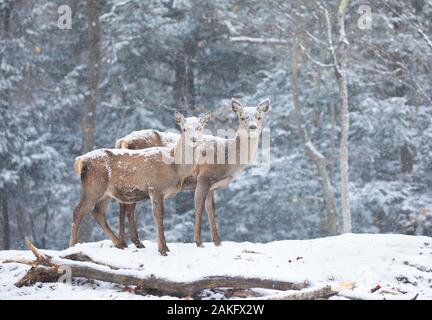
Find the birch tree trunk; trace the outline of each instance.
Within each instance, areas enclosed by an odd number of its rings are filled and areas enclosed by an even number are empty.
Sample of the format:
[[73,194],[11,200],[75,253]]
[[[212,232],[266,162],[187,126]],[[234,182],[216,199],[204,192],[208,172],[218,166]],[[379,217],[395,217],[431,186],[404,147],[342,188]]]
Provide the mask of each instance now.
[[333,59],[333,65],[335,76],[337,81],[340,101],[340,119],[341,125],[340,154],[341,196],[341,204],[343,223],[343,233],[351,233],[351,218],[349,198],[349,157],[348,146],[349,124],[349,112],[346,67],[348,42],[346,36],[344,19],[349,0],[340,0],[337,10],[338,45],[336,49],[333,40],[333,36],[332,25],[329,12],[327,8],[326,1],[316,1],[319,6],[323,11],[325,16],[327,32],[327,40],[330,53]]
[[341,105],[340,113],[341,129],[340,154],[341,194],[341,205],[343,221],[343,233],[350,233],[352,229],[351,222],[350,204],[349,195],[349,147],[348,143],[349,129],[349,114],[348,95],[346,69],[347,57],[347,52],[348,42],[346,37],[344,20],[345,18],[345,14],[349,1],[347,0],[341,0],[338,7],[337,19],[339,42],[337,52],[337,59],[335,62],[335,73],[338,85]]
[[[301,108],[299,97],[298,66],[298,44],[296,41],[292,47],[291,56],[291,71],[292,91],[294,111],[296,115],[299,133],[306,154],[310,160],[316,167],[318,171],[318,178],[322,191],[326,214],[320,216],[320,234],[324,236],[337,235],[337,219],[336,202],[333,189],[327,167],[327,160],[324,155],[317,150],[310,140],[309,135],[305,126],[305,121],[303,112]],[[296,27],[296,36],[299,37],[299,21],[298,16],[300,13],[300,0],[297,1]]]
[[[88,32],[88,49],[89,53],[88,60],[88,64],[87,91],[85,95],[85,106],[82,122],[82,153],[90,152],[93,149],[94,143],[93,131],[95,126],[95,115],[99,90],[100,56],[100,28],[99,24],[100,8],[100,3],[96,0],[87,0]],[[80,231],[80,240],[86,242],[90,241],[92,230],[92,221],[89,214],[83,219]]]

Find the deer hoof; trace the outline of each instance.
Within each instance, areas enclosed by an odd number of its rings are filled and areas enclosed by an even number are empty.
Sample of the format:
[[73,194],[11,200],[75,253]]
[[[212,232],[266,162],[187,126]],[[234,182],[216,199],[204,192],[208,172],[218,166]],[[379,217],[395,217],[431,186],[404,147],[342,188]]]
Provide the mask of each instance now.
[[140,241],[136,241],[135,243],[134,241],[135,246],[138,248],[145,248],[145,247]]
[[214,245],[217,246],[221,246],[221,242],[218,240],[216,241],[214,241]]
[[196,246],[200,248],[203,248],[204,246],[202,242],[198,241],[196,241]]
[[127,243],[124,241],[122,241],[115,245],[116,248],[123,249],[128,247]]
[[164,250],[159,250],[159,253],[163,256],[167,256],[168,255],[166,251]]

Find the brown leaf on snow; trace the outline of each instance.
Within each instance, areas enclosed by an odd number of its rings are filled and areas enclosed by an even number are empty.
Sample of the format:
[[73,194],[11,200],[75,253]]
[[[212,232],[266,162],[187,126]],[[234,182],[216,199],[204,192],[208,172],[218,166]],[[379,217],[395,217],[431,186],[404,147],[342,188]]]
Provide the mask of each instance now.
[[122,290],[122,292],[126,292],[128,293],[135,294],[136,292],[136,288],[134,287],[124,287]]
[[375,287],[370,290],[371,293],[373,293],[379,290],[380,288],[381,290],[381,287],[378,283]]

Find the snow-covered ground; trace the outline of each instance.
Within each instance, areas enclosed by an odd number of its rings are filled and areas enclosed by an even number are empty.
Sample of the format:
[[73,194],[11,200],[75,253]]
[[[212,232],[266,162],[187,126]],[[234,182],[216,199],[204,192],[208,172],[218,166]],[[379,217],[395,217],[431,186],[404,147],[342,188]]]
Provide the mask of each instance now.
[[[193,244],[169,243],[170,252],[168,257],[160,256],[157,251],[156,244],[148,241],[143,242],[147,248],[137,249],[132,245],[127,249],[121,250],[113,247],[109,241],[85,244],[81,244],[63,251],[43,251],[48,254],[56,256],[82,252],[97,262],[119,268],[116,272],[128,273],[141,277],[153,275],[175,281],[191,281],[207,276],[223,275],[261,278],[297,282],[307,281],[314,285],[329,284],[336,287],[341,283],[354,283],[330,299],[432,299],[432,238],[423,236],[364,234],[347,234],[339,236],[309,240],[290,240],[265,243],[245,243],[223,242],[219,248],[208,242],[204,248],[198,248]],[[4,259],[34,258],[29,251],[0,251],[0,299],[158,299],[171,297],[162,297],[135,295],[128,289],[115,284],[75,279],[71,285],[61,283],[39,284],[30,287],[18,288],[13,284],[21,278],[29,267],[21,264],[2,263]],[[273,290],[258,290],[269,295],[278,294]],[[217,298],[219,294],[215,294],[210,298]]]

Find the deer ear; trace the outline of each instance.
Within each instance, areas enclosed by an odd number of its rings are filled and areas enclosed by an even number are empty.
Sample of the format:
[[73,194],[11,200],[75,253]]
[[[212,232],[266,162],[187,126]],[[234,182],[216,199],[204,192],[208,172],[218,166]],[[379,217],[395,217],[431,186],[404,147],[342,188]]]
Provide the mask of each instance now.
[[185,120],[184,116],[180,113],[176,111],[175,114],[175,122],[178,124],[182,124],[186,121]]
[[206,124],[207,124],[211,117],[211,112],[207,112],[207,113],[200,115],[200,120],[201,124],[205,125]]
[[243,107],[243,105],[237,100],[233,98],[232,97],[230,104],[233,111],[236,112],[240,111]]
[[263,101],[257,106],[257,110],[260,112],[267,112],[269,109],[270,105],[270,101],[271,100],[267,99]]

